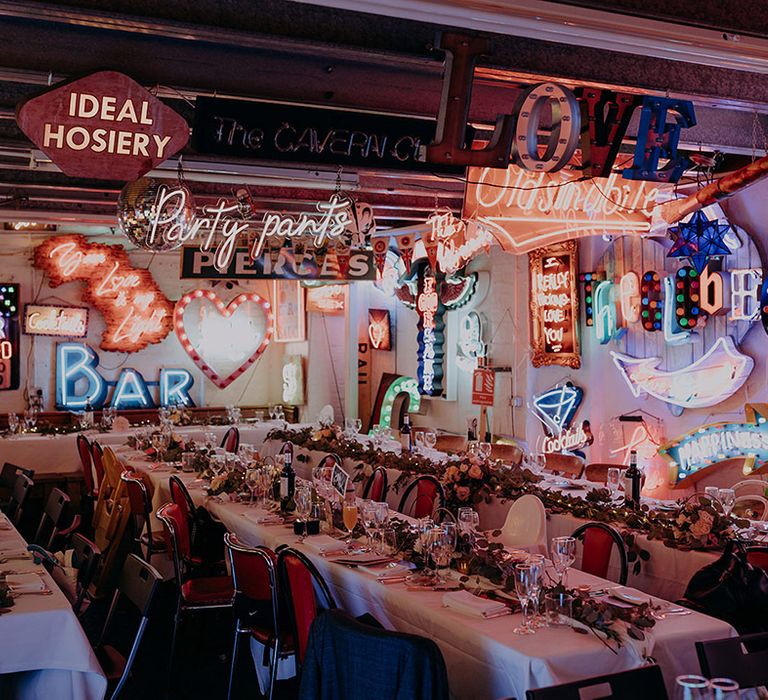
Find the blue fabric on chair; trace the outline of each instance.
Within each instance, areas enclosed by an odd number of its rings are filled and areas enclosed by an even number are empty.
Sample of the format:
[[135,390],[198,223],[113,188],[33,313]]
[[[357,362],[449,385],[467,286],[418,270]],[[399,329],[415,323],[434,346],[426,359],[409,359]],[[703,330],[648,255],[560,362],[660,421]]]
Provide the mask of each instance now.
[[299,696],[301,700],[372,700],[448,700],[448,686],[445,665],[439,649],[433,641],[419,636],[386,631],[360,623],[339,610],[330,610],[319,614],[312,626],[307,653],[302,670]]

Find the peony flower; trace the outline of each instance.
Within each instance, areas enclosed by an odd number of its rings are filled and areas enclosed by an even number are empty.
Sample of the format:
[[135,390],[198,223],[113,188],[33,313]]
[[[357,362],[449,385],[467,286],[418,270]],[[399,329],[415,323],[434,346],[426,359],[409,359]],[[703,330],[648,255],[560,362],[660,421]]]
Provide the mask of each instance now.
[[456,496],[459,500],[463,502],[467,501],[470,495],[470,491],[469,487],[463,486],[459,486],[455,488]]
[[455,478],[458,473],[458,469],[454,466],[449,466],[446,470],[444,474],[444,481],[449,482]]
[[459,467],[459,470],[463,473],[467,472],[469,468],[469,467],[466,463],[462,463]]
[[483,475],[482,469],[477,465],[473,465],[469,470],[468,474],[470,478],[477,479],[482,479]]
[[704,510],[700,511],[698,520],[691,526],[690,530],[693,535],[698,538],[704,537],[710,533],[715,518],[709,513]]
[[365,464],[363,467],[362,471],[364,476],[366,477],[370,477],[372,475],[373,471],[373,467],[369,464]]

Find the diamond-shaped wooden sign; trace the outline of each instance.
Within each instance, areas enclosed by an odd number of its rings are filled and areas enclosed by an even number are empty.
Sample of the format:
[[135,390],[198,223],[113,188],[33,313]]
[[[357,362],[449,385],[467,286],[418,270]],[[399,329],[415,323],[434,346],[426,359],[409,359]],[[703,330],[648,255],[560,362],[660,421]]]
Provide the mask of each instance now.
[[17,109],[17,121],[21,131],[68,176],[88,178],[131,181],[140,177],[183,148],[189,139],[189,128],[186,120],[128,76],[114,71],[100,71],[79,79],[61,84],[20,104]]

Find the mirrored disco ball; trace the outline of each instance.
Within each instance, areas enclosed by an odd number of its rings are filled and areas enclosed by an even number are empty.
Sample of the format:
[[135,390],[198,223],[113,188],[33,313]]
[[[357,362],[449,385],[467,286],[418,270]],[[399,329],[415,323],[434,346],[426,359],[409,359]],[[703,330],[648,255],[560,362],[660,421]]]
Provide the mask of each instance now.
[[121,230],[130,241],[139,247],[155,251],[166,251],[179,247],[181,243],[180,236],[192,223],[195,209],[192,193],[185,185],[178,181],[159,180],[154,178],[144,177],[125,185],[118,199],[117,219]]

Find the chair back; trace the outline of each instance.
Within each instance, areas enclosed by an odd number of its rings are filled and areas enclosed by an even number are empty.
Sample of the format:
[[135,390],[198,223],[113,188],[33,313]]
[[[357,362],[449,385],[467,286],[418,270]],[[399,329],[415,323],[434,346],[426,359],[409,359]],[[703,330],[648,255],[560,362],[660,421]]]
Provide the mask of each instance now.
[[626,584],[628,575],[628,559],[624,542],[620,534],[613,528],[605,523],[597,522],[591,522],[583,525],[573,532],[572,537],[583,540],[581,570],[604,579],[607,577],[613,546],[617,548],[619,555],[620,574],[618,582],[622,585]]
[[533,547],[546,550],[546,511],[542,502],[539,498],[531,494],[526,494],[514,501],[510,507],[499,539],[508,547]]
[[415,635],[389,631],[356,620],[343,611],[333,610],[320,613],[312,625],[307,653],[300,680],[299,698],[333,697],[338,698],[415,698],[435,700],[448,700],[449,695],[446,668],[440,649],[431,639]]
[[556,474],[576,479],[581,476],[584,466],[583,460],[579,456],[556,453],[546,453],[545,458],[546,459],[545,466],[546,471]]
[[733,507],[732,512],[734,516],[751,520],[764,521],[768,516],[768,499],[763,496],[747,494],[749,495],[741,495],[736,497]]
[[9,490],[12,490],[15,484],[17,474],[21,471],[21,468],[16,465],[9,462],[5,462],[0,473],[0,486]]
[[626,469],[626,465],[618,463],[589,463],[584,469],[583,478],[591,482],[606,484],[607,480],[608,469],[616,468],[622,471]]
[[386,500],[388,489],[388,479],[386,467],[379,466],[373,470],[364,487],[362,495],[362,499],[369,499],[378,502],[382,502]]
[[398,507],[400,513],[416,518],[431,517],[436,510],[445,506],[445,494],[442,485],[436,477],[429,475],[420,475],[410,483],[403,494]]
[[191,545],[189,523],[180,506],[175,503],[166,503],[157,511],[156,515],[163,525],[166,539],[167,549],[172,556],[177,586],[181,588],[186,563],[191,557]]
[[77,616],[80,612],[84,600],[89,594],[89,589],[95,578],[101,557],[101,550],[90,540],[78,532],[72,535],[70,543],[72,550],[72,565],[77,571],[77,581],[76,597],[73,603],[73,610]]
[[496,460],[502,460],[505,464],[518,465],[522,462],[523,451],[519,446],[511,444],[497,443],[493,443],[491,449],[490,458]]
[[760,478],[750,478],[735,483],[732,487],[735,492],[737,497],[744,495],[756,495],[764,497],[768,497],[768,480]]
[[[47,549],[51,548],[53,541],[61,527],[70,502],[69,496],[59,489],[53,488],[48,498],[37,530],[33,538],[33,542],[42,546]],[[50,527],[50,534],[48,538],[44,539],[44,531]]]
[[462,452],[466,447],[466,438],[461,435],[442,434],[437,435],[435,447],[436,450],[448,453],[453,452]]
[[151,563],[152,555],[151,506],[151,498],[146,484],[138,473],[127,471],[121,474],[121,479],[125,485],[128,503],[134,525],[134,535],[136,542],[136,549],[141,554],[142,535],[146,535],[146,559]]
[[582,700],[586,698],[592,698],[624,700],[667,700],[668,696],[661,671],[657,664],[617,673],[584,679],[565,684],[526,691],[526,700]]
[[702,674],[708,678],[725,677],[735,680],[741,689],[758,687],[766,684],[768,663],[768,633],[753,634],[695,643]]
[[191,526],[195,518],[195,508],[194,503],[186,487],[181,479],[176,475],[172,475],[169,480],[169,489],[172,502],[180,507]]
[[768,574],[768,546],[762,545],[764,546],[754,546],[746,548],[747,558],[750,564],[763,570]]
[[278,587],[286,601],[293,630],[298,665],[303,662],[307,648],[311,626],[320,609],[331,609],[336,607],[332,594],[322,577],[308,558],[298,550],[287,548],[280,551],[278,555]]
[[7,515],[16,527],[19,523],[23,510],[24,504],[30,490],[34,484],[32,479],[19,472],[16,477],[9,502]]
[[149,614],[158,585],[162,578],[158,571],[134,554],[129,554],[124,563],[119,580],[102,632],[99,646],[102,645],[119,599],[123,597],[127,598],[141,614],[141,619],[130,651],[121,675],[113,692],[110,700],[115,700],[120,694],[130,674],[147,625],[149,621]]
[[237,453],[239,448],[240,438],[238,427],[232,426],[225,432],[220,447],[224,448],[226,452],[233,453]]
[[86,495],[92,496],[95,490],[95,484],[91,446],[90,442],[85,435],[79,434],[76,440],[76,444],[83,471],[83,476],[85,484]]
[[100,487],[104,477],[103,450],[99,443],[95,441],[91,443],[91,453],[95,475],[95,486],[97,489]]

